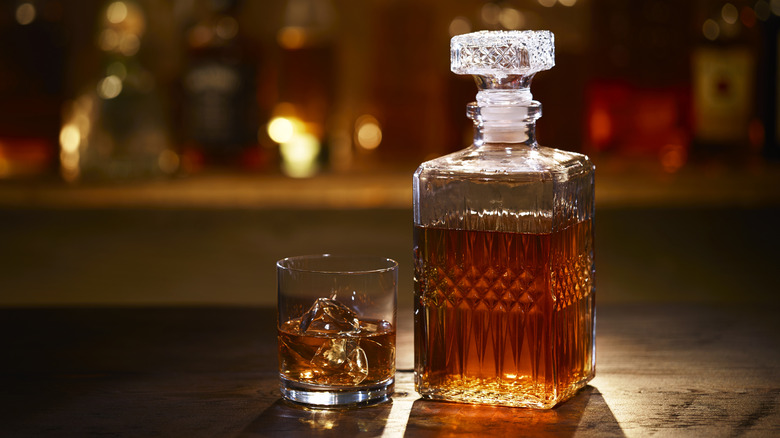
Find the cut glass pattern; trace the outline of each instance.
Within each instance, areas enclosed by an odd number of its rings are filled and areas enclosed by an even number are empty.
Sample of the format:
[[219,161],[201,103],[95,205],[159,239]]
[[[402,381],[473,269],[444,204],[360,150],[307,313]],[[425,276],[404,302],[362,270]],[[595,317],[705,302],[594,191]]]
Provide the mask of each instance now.
[[549,31],[484,31],[456,36],[451,41],[451,70],[457,74],[466,74],[499,77],[504,77],[510,75],[529,75],[552,68],[555,64],[554,43],[554,35]]

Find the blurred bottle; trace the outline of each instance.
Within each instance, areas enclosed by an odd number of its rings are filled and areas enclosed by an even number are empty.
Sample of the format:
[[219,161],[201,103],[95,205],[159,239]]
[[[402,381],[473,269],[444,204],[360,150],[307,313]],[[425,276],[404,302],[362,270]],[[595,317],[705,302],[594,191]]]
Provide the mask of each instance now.
[[780,110],[780,80],[778,74],[780,70],[780,7],[771,8],[770,4],[764,0],[756,3],[754,7],[756,21],[762,35],[762,39],[758,78],[760,91],[756,94],[759,99],[758,106],[762,112],[761,122],[751,123],[751,136],[752,140],[759,143],[763,140],[763,151],[766,158],[776,160],[780,159]]
[[692,52],[693,109],[694,135],[693,152],[702,157],[743,157],[746,150],[753,149],[757,152],[761,146],[751,134],[751,124],[760,123],[755,112],[757,50],[759,40],[754,10],[745,1],[716,1],[700,3],[697,13],[698,41]]
[[591,53],[593,61],[590,66],[593,75],[586,88],[587,140],[589,154],[641,165],[671,173],[679,171],[687,162],[691,135],[690,118],[690,59],[689,28],[693,7],[692,3],[669,0],[650,0],[642,2],[626,2],[618,0],[606,0],[592,4],[593,38]]
[[4,2],[0,7],[0,179],[8,179],[40,176],[56,170],[57,143],[63,94],[67,47],[70,37],[63,22],[64,7],[61,0],[26,1]]
[[[327,132],[330,127],[334,101],[334,63],[337,56],[334,49],[335,13],[330,0],[288,0],[285,4],[282,25],[277,34],[277,42],[279,46],[280,68],[277,85],[279,102],[274,109],[272,119],[269,124],[269,137],[278,144],[282,172],[293,177],[309,177],[319,171],[322,164],[328,162]],[[277,128],[280,121],[290,127],[281,135]]]
[[183,106],[182,111],[183,158],[186,171],[196,171],[204,165],[238,165],[247,153],[257,149],[257,116],[255,94],[255,63],[248,43],[242,36],[237,18],[239,2],[235,0],[193,0],[187,2],[185,33],[187,60],[182,79]]
[[99,79],[88,85],[86,90],[65,106],[60,138],[60,158],[62,175],[66,181],[130,179],[162,176],[174,173],[178,169],[179,159],[173,148],[164,98],[165,93],[150,66],[153,62],[154,41],[147,37],[149,26],[148,12],[140,2],[125,0],[106,3],[100,15],[96,42],[100,50],[100,66]]

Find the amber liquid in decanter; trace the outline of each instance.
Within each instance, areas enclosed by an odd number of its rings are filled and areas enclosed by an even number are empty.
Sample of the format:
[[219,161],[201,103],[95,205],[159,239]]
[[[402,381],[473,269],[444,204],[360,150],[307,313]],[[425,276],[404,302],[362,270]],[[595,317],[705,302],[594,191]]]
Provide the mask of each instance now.
[[425,310],[416,326],[415,354],[424,360],[419,381],[437,397],[479,403],[545,407],[567,397],[591,378],[592,372],[592,315],[594,303],[591,285],[592,246],[590,221],[577,223],[558,232],[545,234],[477,231],[421,227],[415,227],[420,272],[415,273],[417,299]]

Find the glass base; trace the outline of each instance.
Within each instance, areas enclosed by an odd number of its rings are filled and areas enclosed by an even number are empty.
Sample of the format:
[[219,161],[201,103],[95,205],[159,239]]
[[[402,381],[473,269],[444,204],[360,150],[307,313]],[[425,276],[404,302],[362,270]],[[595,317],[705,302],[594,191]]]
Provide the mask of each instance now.
[[376,385],[349,387],[328,387],[291,381],[281,376],[280,390],[284,398],[293,402],[318,407],[339,407],[372,404],[387,400],[394,391],[394,377]]
[[417,377],[416,390],[423,398],[427,399],[463,403],[538,409],[551,409],[556,406],[571,398],[593,378],[594,374],[592,373],[587,377],[571,383],[566,388],[551,389],[548,393],[541,388],[530,385],[505,385],[501,387],[496,385],[474,382],[460,382],[433,386]]

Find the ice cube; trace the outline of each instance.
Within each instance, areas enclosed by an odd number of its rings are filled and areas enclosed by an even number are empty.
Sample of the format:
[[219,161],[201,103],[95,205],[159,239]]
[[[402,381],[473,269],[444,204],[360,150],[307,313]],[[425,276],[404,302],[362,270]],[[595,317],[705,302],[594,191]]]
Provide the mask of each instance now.
[[320,368],[326,371],[339,370],[347,360],[349,355],[357,346],[357,340],[349,338],[335,338],[328,341],[323,344],[312,358],[311,363]]
[[361,383],[368,375],[368,363],[365,351],[360,346],[357,338],[341,337],[328,340],[321,346],[310,362],[315,368],[315,374],[324,378],[330,384],[348,385]]
[[357,334],[360,330],[360,326],[359,321],[355,312],[345,305],[335,300],[335,296],[330,298],[318,298],[305,314],[301,317],[300,329],[301,333],[309,335],[324,334],[330,335],[335,334]]
[[348,357],[345,369],[345,377],[350,378],[353,384],[358,384],[367,378],[369,370],[368,369],[368,362],[366,354],[362,348],[358,346],[352,351]]

